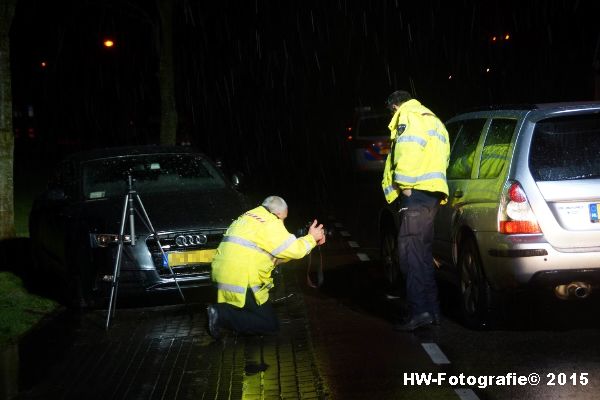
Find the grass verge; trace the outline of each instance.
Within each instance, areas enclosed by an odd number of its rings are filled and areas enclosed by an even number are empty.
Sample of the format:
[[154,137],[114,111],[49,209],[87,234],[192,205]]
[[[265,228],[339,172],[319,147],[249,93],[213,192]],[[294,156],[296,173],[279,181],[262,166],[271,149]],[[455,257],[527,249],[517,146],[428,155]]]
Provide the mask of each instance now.
[[19,337],[36,325],[43,317],[56,310],[59,306],[57,302],[29,293],[24,287],[22,280],[11,272],[0,272],[0,347],[18,341]]

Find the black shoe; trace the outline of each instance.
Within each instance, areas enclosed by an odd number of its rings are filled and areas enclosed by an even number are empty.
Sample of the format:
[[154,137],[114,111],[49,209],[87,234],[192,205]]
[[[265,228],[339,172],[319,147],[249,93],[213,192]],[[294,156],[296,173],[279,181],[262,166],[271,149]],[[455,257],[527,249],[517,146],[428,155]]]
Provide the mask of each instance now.
[[433,324],[434,320],[431,314],[427,312],[423,312],[410,318],[407,322],[394,325],[394,329],[400,331],[413,331],[421,327],[429,326]]
[[216,308],[214,305],[210,305],[207,307],[208,325],[208,329],[210,336],[217,340],[221,337],[220,328],[218,324],[218,313]]

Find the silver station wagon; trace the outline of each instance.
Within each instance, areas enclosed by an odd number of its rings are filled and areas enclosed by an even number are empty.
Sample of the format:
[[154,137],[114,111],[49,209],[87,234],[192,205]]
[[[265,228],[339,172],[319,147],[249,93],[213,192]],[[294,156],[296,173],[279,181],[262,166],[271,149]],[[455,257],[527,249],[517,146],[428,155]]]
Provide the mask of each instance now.
[[452,143],[451,155],[447,176],[450,192],[448,204],[436,215],[434,255],[444,268],[453,271],[459,278],[464,316],[468,324],[477,325],[484,323],[493,305],[495,292],[534,286],[550,287],[558,297],[565,299],[586,298],[600,283],[600,102],[547,104],[520,108],[508,107],[465,113],[451,119],[446,123]]
[[[462,312],[467,326],[483,327],[508,293],[522,289],[549,288],[560,298],[578,300],[588,297],[600,285],[600,102],[544,104],[529,106],[492,108],[460,114],[446,122],[451,142],[451,153],[447,176],[449,188],[449,201],[436,215],[433,252],[440,275],[454,281],[460,288]],[[395,277],[394,235],[397,225],[397,214],[389,211],[381,216],[383,262],[389,280]]]

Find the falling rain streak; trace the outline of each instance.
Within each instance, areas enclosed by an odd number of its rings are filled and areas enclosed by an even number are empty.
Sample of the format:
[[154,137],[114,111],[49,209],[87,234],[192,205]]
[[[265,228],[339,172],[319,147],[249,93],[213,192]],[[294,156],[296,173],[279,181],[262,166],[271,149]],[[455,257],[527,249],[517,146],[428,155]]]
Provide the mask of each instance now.
[[263,58],[262,57],[261,51],[261,47],[260,36],[258,31],[257,29],[255,33],[256,39],[256,51],[259,59]]
[[[594,62],[600,63],[595,47],[599,36],[589,8],[584,2],[546,2],[540,12],[540,4],[520,4],[518,9],[468,0],[451,3],[438,0],[416,5],[400,1],[366,2],[334,1],[276,2],[257,0],[253,2],[175,2],[173,23],[175,79],[180,135],[188,135],[192,144],[236,167],[271,174],[264,181],[299,186],[289,174],[299,174],[309,155],[319,163],[314,176],[322,176],[321,168],[349,169],[339,163],[344,156],[343,130],[358,105],[378,106],[393,89],[406,88],[446,118],[467,107],[502,102],[514,103],[593,98]],[[78,18],[58,18],[61,6],[37,3],[47,14],[34,17],[16,16],[15,34],[42,29],[50,47],[44,52],[55,56],[44,73],[53,79],[37,81],[21,69],[14,75],[15,87],[38,91],[33,94],[41,99],[40,122],[49,129],[48,137],[67,134],[81,140],[110,145],[123,142],[156,142],[160,97],[156,82],[158,68],[156,34],[160,28],[158,11],[146,1],[139,16],[131,7],[121,13],[98,12],[99,5],[82,7],[86,13]],[[73,35],[92,29],[95,35],[110,29],[129,33],[126,44],[118,43],[114,53],[91,50],[87,35]],[[39,60],[24,58],[25,50],[41,46],[32,35],[28,42],[15,44],[16,64],[39,65]],[[492,45],[489,34],[511,33],[511,40]],[[488,66],[494,74],[484,74]],[[322,182],[309,182],[310,187]]]

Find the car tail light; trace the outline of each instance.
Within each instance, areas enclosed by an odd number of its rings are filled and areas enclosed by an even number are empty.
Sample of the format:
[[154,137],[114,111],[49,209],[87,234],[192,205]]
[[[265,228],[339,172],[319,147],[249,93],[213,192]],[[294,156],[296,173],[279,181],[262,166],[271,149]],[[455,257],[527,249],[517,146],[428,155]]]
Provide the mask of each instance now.
[[541,233],[541,230],[527,198],[520,184],[515,181],[509,181],[505,186],[502,195],[499,211],[499,232],[506,234],[534,234]]

